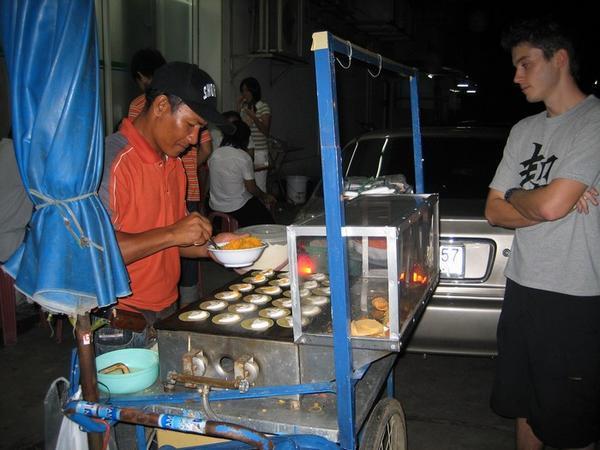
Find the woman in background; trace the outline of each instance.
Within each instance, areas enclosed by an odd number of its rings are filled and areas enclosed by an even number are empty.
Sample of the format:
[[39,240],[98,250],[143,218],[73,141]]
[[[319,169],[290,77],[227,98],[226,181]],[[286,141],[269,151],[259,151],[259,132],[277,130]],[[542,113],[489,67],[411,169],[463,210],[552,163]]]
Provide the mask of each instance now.
[[268,138],[270,133],[271,119],[271,112],[268,104],[262,101],[260,84],[254,77],[247,77],[240,84],[240,91],[241,95],[238,101],[239,110],[243,121],[250,127],[251,132],[251,136],[254,147],[248,149],[250,154],[253,158],[256,184],[263,192],[267,192],[267,172],[269,165],[269,153]]

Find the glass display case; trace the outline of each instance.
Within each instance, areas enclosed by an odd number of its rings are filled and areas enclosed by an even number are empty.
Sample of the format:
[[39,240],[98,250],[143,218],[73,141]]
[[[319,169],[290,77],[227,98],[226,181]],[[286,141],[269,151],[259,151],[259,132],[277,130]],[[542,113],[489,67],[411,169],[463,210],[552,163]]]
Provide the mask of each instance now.
[[[400,351],[404,336],[408,335],[420,316],[438,280],[439,268],[438,195],[400,195],[361,196],[345,203],[345,226],[342,230],[347,252],[348,291],[343,301],[349,302],[350,316],[350,332],[353,348]],[[287,230],[288,238],[289,276],[291,281],[292,317],[295,342],[326,345],[332,345],[331,292],[328,265],[328,249],[324,214],[298,224],[290,225]]]

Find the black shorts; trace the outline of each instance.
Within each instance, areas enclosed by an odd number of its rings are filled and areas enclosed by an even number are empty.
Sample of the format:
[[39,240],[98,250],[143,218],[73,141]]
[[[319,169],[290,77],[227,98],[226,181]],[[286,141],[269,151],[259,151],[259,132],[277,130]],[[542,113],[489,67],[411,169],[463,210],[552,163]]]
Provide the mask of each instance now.
[[503,416],[526,418],[536,436],[547,445],[558,448],[583,447],[600,439],[600,296],[588,297],[571,296],[522,286],[507,279],[506,293],[498,326],[498,353],[496,373],[492,394],[491,405],[495,412]]

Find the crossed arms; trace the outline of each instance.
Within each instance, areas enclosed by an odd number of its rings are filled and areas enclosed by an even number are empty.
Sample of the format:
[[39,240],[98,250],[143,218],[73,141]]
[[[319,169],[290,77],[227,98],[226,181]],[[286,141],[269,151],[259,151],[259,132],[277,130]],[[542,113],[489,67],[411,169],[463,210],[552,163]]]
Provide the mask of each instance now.
[[504,193],[494,189],[490,189],[486,202],[485,217],[491,225],[509,228],[519,228],[531,226],[541,222],[558,220],[575,210],[579,213],[588,214],[589,210],[589,205],[598,206],[598,190],[594,187],[589,187],[582,183],[574,180],[558,178],[547,185],[533,190],[516,190],[507,202],[504,198]]

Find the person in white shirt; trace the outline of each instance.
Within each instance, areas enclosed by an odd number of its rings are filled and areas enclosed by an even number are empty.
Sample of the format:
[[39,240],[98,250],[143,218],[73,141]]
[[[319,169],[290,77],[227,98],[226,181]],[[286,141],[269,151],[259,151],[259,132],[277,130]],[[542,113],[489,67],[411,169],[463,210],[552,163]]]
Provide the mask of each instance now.
[[268,208],[276,202],[274,197],[260,189],[256,184],[254,177],[254,169],[252,159],[246,150],[250,136],[250,129],[244,122],[235,118],[232,122],[236,129],[235,133],[224,136],[220,147],[214,151],[208,161],[210,181],[209,208],[214,211],[223,212],[232,216],[237,220],[240,227],[259,224],[269,224],[274,223],[273,218]]

